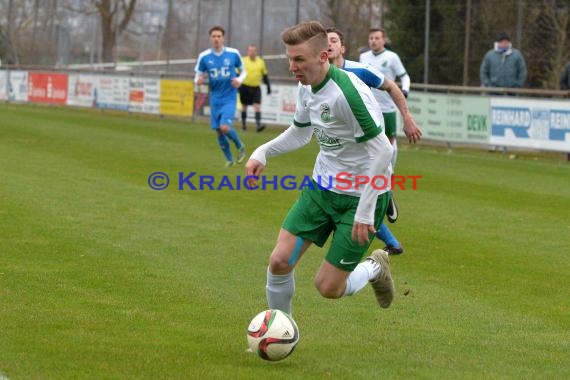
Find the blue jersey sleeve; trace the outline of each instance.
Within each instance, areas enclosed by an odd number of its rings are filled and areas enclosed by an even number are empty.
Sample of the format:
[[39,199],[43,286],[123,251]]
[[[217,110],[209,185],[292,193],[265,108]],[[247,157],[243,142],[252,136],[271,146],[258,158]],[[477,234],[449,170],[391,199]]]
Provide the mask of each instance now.
[[238,54],[236,54],[236,58],[235,65],[236,69],[240,72],[245,71],[242,59],[240,55]]
[[198,75],[200,74],[208,71],[208,69],[206,65],[204,57],[208,54],[208,50],[207,50],[203,52],[198,56],[194,71]]
[[378,89],[384,84],[384,75],[379,71],[373,67],[369,65],[358,62],[347,60],[345,60],[343,69],[351,72],[358,76],[368,87]]
[[206,71],[207,71],[207,67],[206,66],[203,59],[200,59],[198,67],[198,71],[202,73]]
[[377,75],[375,74],[371,71],[365,68],[358,68],[350,70],[353,71],[368,87],[373,88],[379,88],[383,83],[383,78],[381,78]]

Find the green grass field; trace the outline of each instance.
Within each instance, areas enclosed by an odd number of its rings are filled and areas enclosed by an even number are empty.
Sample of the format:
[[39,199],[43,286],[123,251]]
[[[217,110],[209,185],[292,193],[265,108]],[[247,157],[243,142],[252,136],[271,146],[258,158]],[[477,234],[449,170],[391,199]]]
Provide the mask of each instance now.
[[[400,144],[398,173],[423,175],[417,189],[397,192],[401,218],[391,228],[405,245],[406,253],[391,260],[397,291],[392,308],[380,310],[369,286],[353,297],[336,300],[323,299],[312,284],[325,251],[312,246],[297,269],[294,313],[302,338],[294,354],[283,362],[269,363],[245,352],[248,320],[265,308],[265,269],[282,219],[298,193],[294,191],[178,191],[176,185],[178,172],[217,176],[243,176],[243,166],[226,169],[214,135],[205,124],[88,110],[0,104],[0,375],[10,379],[406,379],[570,379],[570,166],[558,156],[528,154],[512,161],[505,155],[474,150],[447,151],[433,146]],[[315,143],[288,155],[271,159],[265,175],[310,175],[317,147]],[[146,181],[155,170],[169,174],[172,183],[166,191],[152,191]],[[251,149],[279,133],[276,129],[259,134],[252,132],[241,135]],[[378,241],[371,248],[382,248]]]

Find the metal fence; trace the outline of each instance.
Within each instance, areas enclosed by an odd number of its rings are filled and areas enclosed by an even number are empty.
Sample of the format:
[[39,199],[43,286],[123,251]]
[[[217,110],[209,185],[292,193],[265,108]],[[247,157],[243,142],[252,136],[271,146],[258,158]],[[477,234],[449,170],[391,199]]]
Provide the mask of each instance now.
[[[192,59],[209,46],[208,31],[212,25],[221,24],[226,30],[226,44],[244,52],[249,43],[257,44],[260,55],[274,57],[268,61],[270,75],[287,77],[287,66],[281,58],[284,50],[278,35],[284,28],[303,20],[317,19],[326,25],[335,25],[345,32],[350,58],[355,59],[367,43],[367,32],[370,27],[384,26],[389,31],[394,48],[402,58],[415,83],[462,84],[474,86],[479,84],[478,69],[485,52],[492,47],[493,40],[498,30],[506,30],[511,34],[514,46],[519,48],[525,56],[529,70],[528,87],[557,89],[557,77],[564,63],[570,60],[570,3],[565,0],[345,0],[138,0],[127,28],[115,37],[114,57],[111,62],[103,63],[102,38],[103,33],[100,14],[95,8],[96,0],[0,0],[0,58],[18,67],[78,67],[82,65],[143,71],[174,72],[193,72]],[[404,20],[417,20],[417,24],[404,26],[393,23],[395,12],[405,14]],[[408,36],[414,36],[421,44],[410,46]],[[117,12],[117,25],[125,13],[119,8]],[[460,59],[444,52],[460,52]],[[115,5],[120,0],[110,0]]]

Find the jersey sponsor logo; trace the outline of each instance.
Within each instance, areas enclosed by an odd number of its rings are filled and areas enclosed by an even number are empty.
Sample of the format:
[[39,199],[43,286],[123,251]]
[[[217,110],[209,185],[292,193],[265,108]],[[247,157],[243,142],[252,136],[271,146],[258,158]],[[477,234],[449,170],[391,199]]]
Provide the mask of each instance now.
[[323,130],[316,128],[313,129],[313,134],[318,141],[321,146],[325,149],[329,149],[329,150],[341,148],[343,146],[342,145],[339,139],[334,137],[328,136]]
[[349,265],[354,264],[357,262],[355,261],[345,261],[344,258],[340,260],[340,264],[345,265]]
[[330,121],[331,117],[330,110],[330,106],[326,103],[324,103],[320,105],[321,115],[321,120],[326,123]]
[[222,78],[227,78],[231,76],[229,67],[221,67],[219,68],[211,68],[209,69],[209,73],[211,78],[214,79],[221,77]]

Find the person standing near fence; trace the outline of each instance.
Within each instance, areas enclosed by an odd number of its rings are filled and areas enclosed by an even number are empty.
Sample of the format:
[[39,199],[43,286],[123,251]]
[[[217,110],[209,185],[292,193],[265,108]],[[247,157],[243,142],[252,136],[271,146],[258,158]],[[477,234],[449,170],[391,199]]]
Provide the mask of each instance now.
[[253,106],[255,113],[256,131],[260,132],[265,129],[265,125],[261,123],[261,82],[265,83],[267,87],[267,95],[271,94],[271,88],[268,76],[268,72],[265,62],[262,58],[257,56],[257,49],[256,45],[252,44],[248,46],[247,56],[242,57],[247,76],[239,89],[240,99],[242,106],[241,116],[242,120],[242,127],[244,131],[247,129],[246,121],[247,117],[247,110],[248,106]]
[[220,26],[214,26],[209,31],[210,42],[212,47],[202,52],[198,57],[195,68],[195,84],[200,85],[208,81],[210,96],[211,128],[216,131],[219,145],[226,158],[226,166],[231,166],[235,164],[231,150],[229,140],[233,142],[238,150],[237,163],[242,163],[245,158],[245,146],[240,139],[236,131],[233,127],[233,123],[236,111],[237,95],[237,90],[247,75],[239,51],[233,48],[224,46],[225,30]]
[[[328,28],[327,32],[329,44],[329,61],[336,66],[344,70],[352,72],[356,75],[368,86],[372,89],[376,89],[384,91],[388,94],[402,115],[404,123],[403,129],[406,136],[416,135],[421,136],[422,134],[420,129],[416,124],[407,106],[403,92],[398,87],[396,83],[383,75],[380,71],[370,65],[345,59],[344,54],[346,49],[344,43],[344,35],[338,28]],[[400,243],[396,242],[388,240],[383,242],[388,245],[383,249],[390,254],[399,254],[403,253],[403,249]],[[379,229],[381,231],[390,230],[386,227],[383,222]],[[382,236],[385,237],[385,231]]]
[[494,44],[494,48],[488,51],[484,57],[480,67],[480,77],[481,85],[485,87],[523,88],[526,77],[526,64],[523,56],[518,49],[513,48],[507,33],[503,32],[496,37]]
[[[387,38],[385,31],[381,28],[374,28],[369,31],[368,43],[370,49],[360,55],[360,62],[371,65],[381,72],[385,77],[393,81],[400,81],[402,94],[407,98],[410,88],[411,80],[404,67],[398,54],[386,48]],[[381,91],[377,89],[373,89],[372,91],[381,108],[384,120],[387,136],[394,149],[394,153],[392,159],[392,168],[395,172],[397,157],[397,142],[396,138],[397,124],[397,108],[391,96],[385,91]],[[391,254],[402,254],[404,251],[401,244],[392,233],[389,229],[387,225],[383,223],[376,234],[377,237],[386,243],[386,250]],[[392,195],[387,214],[388,220],[393,223],[398,218],[398,210]]]

